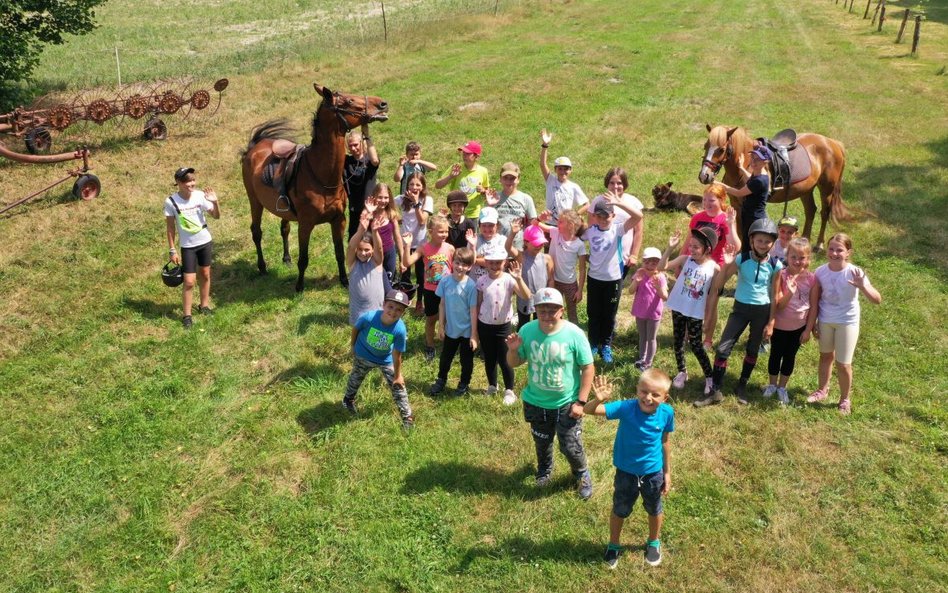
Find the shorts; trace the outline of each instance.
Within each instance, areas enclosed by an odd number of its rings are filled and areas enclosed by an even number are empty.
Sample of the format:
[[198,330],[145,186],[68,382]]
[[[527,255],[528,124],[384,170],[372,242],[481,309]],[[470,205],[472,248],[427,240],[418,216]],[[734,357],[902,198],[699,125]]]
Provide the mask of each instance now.
[[213,251],[212,240],[200,246],[194,247],[182,248],[181,252],[183,269],[183,273],[188,274],[192,274],[197,272],[197,267],[209,267],[211,264]]
[[614,483],[613,506],[613,513],[620,518],[626,518],[630,515],[635,502],[641,492],[644,507],[648,515],[655,516],[662,514],[663,508],[661,492],[664,484],[664,476],[662,471],[652,473],[641,476],[637,476],[617,468]]
[[819,345],[821,353],[834,352],[836,363],[851,364],[859,334],[859,323],[847,324],[828,323],[819,321]]
[[424,313],[426,317],[438,316],[441,301],[441,297],[437,296],[434,290],[429,290],[425,288],[423,292]]

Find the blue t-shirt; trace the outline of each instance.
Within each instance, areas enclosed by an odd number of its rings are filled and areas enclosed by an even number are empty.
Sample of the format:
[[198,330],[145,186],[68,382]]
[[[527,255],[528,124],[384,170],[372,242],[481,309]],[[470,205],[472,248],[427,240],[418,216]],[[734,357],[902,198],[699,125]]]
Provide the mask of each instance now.
[[640,476],[663,470],[662,438],[664,433],[674,432],[674,410],[670,404],[660,403],[655,412],[648,415],[640,409],[638,398],[605,403],[606,417],[611,420],[620,420],[614,445],[613,460],[614,466],[628,473]]
[[735,260],[738,268],[737,285],[735,292],[735,300],[745,304],[756,305],[771,304],[770,289],[773,278],[784,267],[777,258],[769,257],[760,263],[750,254],[738,254]]
[[407,328],[401,319],[390,325],[386,325],[381,322],[382,310],[365,312],[359,317],[354,326],[358,331],[355,346],[355,354],[359,357],[379,365],[389,365],[393,363],[392,350],[405,351],[407,339]]
[[472,331],[470,309],[477,306],[477,295],[476,282],[466,275],[459,283],[452,275],[445,275],[441,279],[435,292],[438,297],[442,298],[445,308],[445,335],[453,339],[461,337],[470,338]]

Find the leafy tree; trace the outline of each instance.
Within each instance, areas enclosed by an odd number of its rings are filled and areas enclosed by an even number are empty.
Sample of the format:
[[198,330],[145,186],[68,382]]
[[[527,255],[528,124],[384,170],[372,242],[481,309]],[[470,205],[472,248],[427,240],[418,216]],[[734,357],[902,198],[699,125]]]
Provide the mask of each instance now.
[[27,80],[37,64],[43,47],[48,44],[63,44],[65,34],[81,35],[94,29],[94,8],[107,0],[0,0],[0,106],[4,106],[17,93],[15,83]]

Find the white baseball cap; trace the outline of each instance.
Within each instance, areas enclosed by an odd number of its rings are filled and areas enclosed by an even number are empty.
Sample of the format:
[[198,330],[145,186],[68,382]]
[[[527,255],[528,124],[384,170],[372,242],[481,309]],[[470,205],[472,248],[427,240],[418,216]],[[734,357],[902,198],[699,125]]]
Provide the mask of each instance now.
[[648,259],[660,259],[662,256],[662,252],[657,248],[653,247],[649,247],[644,250],[642,258],[643,260]]
[[565,156],[561,156],[556,158],[554,162],[554,167],[560,167],[560,166],[572,168],[572,164],[570,159]]
[[540,289],[534,294],[533,303],[536,306],[547,304],[553,304],[564,308],[564,303],[562,294],[554,288],[545,287]]
[[496,224],[499,220],[499,216],[498,212],[495,208],[491,207],[485,207],[481,209],[479,217],[479,222],[482,223]]

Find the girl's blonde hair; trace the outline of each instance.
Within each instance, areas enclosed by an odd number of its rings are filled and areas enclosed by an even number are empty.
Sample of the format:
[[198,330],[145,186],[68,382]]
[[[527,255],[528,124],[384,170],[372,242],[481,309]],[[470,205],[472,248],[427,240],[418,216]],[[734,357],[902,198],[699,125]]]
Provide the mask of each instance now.
[[395,205],[394,200],[390,186],[385,183],[378,183],[375,187],[370,197],[373,200],[379,196],[382,190],[387,190],[389,197],[388,203],[385,207],[384,210],[389,220],[397,222],[401,220],[401,215],[398,209]]
[[808,239],[802,237],[798,237],[791,240],[788,246],[787,250],[788,254],[790,249],[796,249],[803,253],[804,255],[809,256],[811,255],[812,251],[811,245]]
[[836,241],[843,244],[847,250],[853,250],[853,245],[851,237],[848,234],[840,232],[835,234],[828,239],[827,244],[828,246],[829,242]]
[[574,210],[567,210],[559,214],[558,220],[570,223],[574,226],[576,236],[582,235],[585,230],[585,226],[582,217]]
[[448,218],[442,214],[438,213],[440,214],[435,214],[429,217],[428,221],[426,226],[428,231],[432,231],[432,229],[442,226],[449,228],[450,226]]

